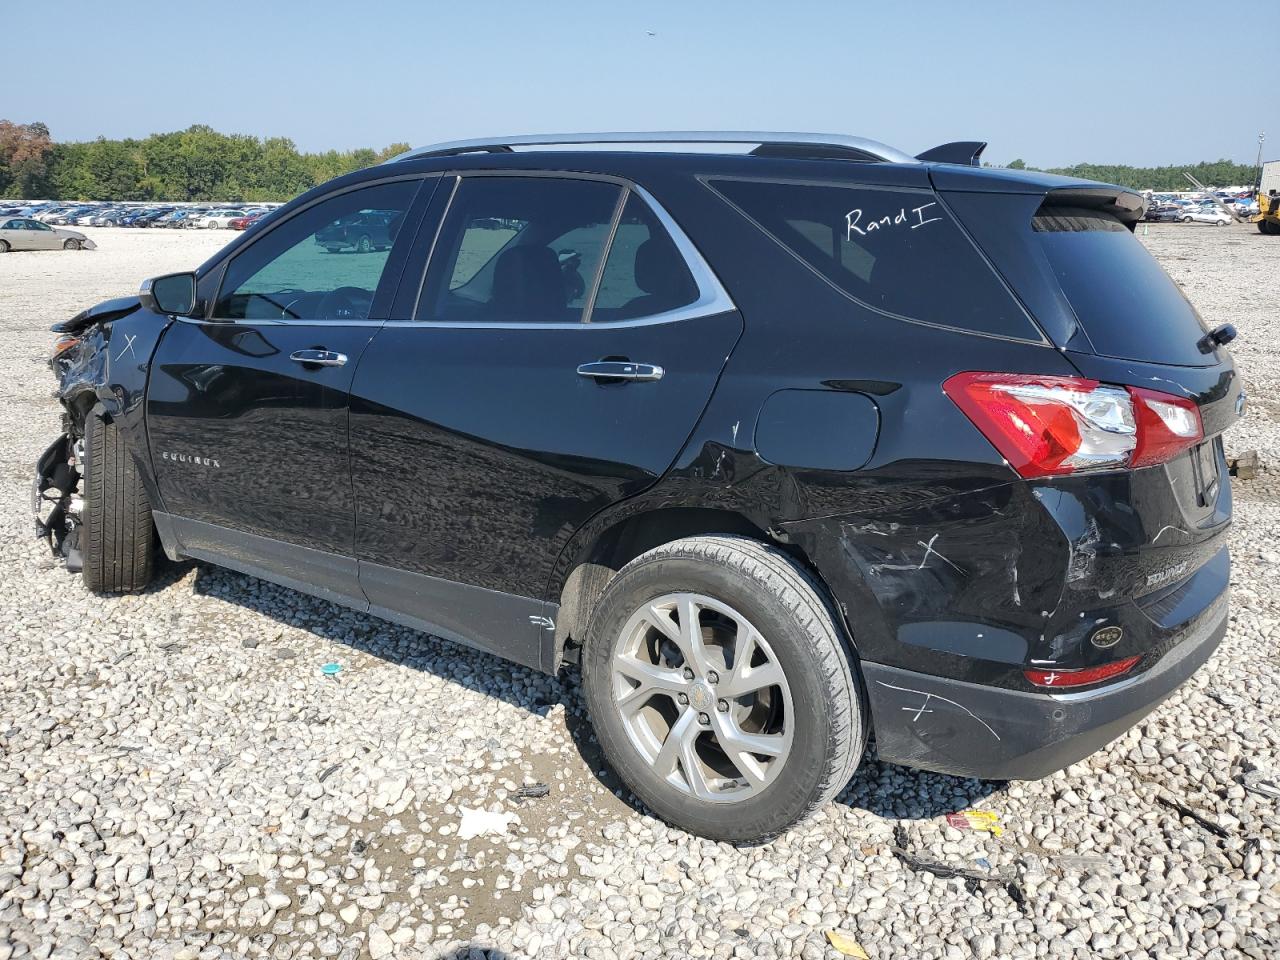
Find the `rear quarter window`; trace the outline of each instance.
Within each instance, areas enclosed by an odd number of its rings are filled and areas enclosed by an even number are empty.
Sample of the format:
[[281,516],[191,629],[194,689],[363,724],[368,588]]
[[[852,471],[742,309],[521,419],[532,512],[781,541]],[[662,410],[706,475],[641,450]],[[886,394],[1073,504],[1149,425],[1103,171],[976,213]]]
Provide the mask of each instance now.
[[888,316],[976,333],[1043,342],[1042,336],[1011,293],[933,192],[925,190],[887,189],[864,186],[774,181],[714,179],[707,184],[823,278],[856,301]]

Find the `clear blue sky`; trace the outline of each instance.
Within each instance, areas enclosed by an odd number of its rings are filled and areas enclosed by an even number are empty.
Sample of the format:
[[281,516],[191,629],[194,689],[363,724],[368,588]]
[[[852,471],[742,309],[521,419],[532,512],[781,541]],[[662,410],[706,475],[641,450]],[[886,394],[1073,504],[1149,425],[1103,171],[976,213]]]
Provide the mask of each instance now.
[[496,134],[631,129],[767,129],[850,133],[880,139],[913,153],[951,139],[988,139],[987,161],[1055,166],[1084,161],[1147,165],[1227,158],[1253,162],[1259,129],[1271,130],[1267,156],[1280,156],[1280,64],[1273,46],[1278,0],[1207,4],[1182,0],[954,0],[672,2],[378,2],[374,0],[226,0],[201,4],[167,0],[9,0],[4,10],[5,49],[32,52],[49,67],[38,79],[31,70],[5,82],[0,114],[17,122],[44,121],[58,140],[137,136],[204,123],[226,132],[290,136],[304,150],[430,142]]

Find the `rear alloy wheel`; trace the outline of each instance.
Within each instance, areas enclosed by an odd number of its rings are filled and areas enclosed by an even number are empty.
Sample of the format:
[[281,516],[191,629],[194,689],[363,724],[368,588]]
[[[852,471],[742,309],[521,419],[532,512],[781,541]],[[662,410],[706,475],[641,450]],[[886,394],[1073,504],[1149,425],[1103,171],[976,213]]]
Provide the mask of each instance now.
[[63,250],[78,250],[81,248],[81,244],[79,240],[72,238],[64,241],[63,246]]
[[4,254],[10,252],[10,246],[8,242],[0,239],[0,254]]
[[663,818],[688,831],[714,839],[755,842],[773,837],[822,806],[849,781],[865,746],[866,725],[854,667],[835,622],[812,579],[781,552],[752,540],[734,537],[696,537],[661,546],[632,561],[610,582],[592,617],[582,663],[588,705],[606,757],[635,794]]
[[135,592],[143,589],[151,579],[154,547],[154,525],[151,509],[138,469],[117,426],[90,413],[85,424],[83,475],[84,503],[80,539],[83,561],[82,575],[86,586],[91,592]]

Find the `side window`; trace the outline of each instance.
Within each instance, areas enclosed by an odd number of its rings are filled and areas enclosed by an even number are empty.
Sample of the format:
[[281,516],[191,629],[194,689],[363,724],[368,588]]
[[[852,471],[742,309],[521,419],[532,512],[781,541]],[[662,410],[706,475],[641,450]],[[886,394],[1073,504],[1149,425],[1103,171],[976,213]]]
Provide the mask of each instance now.
[[605,248],[622,187],[602,182],[541,177],[485,177],[464,177],[458,187],[436,242],[416,320],[469,321],[580,322]]
[[681,254],[648,205],[633,192],[628,198],[603,270],[600,286],[590,316],[592,323],[651,316],[679,308],[698,300],[699,290]]
[[44,231],[50,231],[53,229],[45,224],[35,221],[25,221],[25,225],[26,229]]
[[[234,258],[227,267],[212,316],[221,319],[288,319],[344,321],[368,318],[392,245],[421,181],[409,180],[376,185],[346,192],[320,202],[280,224]],[[368,221],[374,215],[380,217],[376,224]]]
[[931,191],[771,181],[713,180],[709,185],[763,228],[772,237],[829,282],[860,303],[898,317],[970,331],[1024,339],[1039,339],[1038,331],[967,236]]

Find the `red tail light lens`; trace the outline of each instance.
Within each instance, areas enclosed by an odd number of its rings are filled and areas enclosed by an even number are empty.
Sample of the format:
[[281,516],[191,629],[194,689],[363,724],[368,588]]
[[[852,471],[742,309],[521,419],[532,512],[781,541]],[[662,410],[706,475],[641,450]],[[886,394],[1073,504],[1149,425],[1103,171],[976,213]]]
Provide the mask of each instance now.
[[1143,388],[1130,387],[1138,429],[1138,444],[1133,456],[1132,466],[1141,467],[1166,462],[1203,440],[1203,426],[1199,409],[1192,401]]
[[1198,409],[1192,401],[1149,390],[1108,385],[1084,378],[969,372],[954,375],[942,385],[945,392],[1022,477],[1032,478],[1088,471],[1147,466],[1167,461],[1204,438]]
[[1088,668],[1047,670],[1031,669],[1024,670],[1024,675],[1033,685],[1046,688],[1065,688],[1078,687],[1097,683],[1118,677],[1127,673],[1139,662],[1141,656],[1134,656],[1102,665]]

